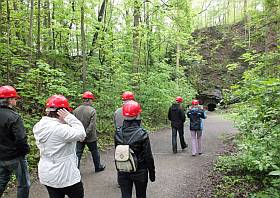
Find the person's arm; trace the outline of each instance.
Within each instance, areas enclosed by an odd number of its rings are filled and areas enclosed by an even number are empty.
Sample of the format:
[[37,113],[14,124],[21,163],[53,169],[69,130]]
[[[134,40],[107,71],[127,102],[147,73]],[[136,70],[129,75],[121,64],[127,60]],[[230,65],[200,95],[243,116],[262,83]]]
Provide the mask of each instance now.
[[84,127],[80,121],[73,115],[68,112],[68,111],[64,109],[61,109],[58,111],[59,119],[66,122],[66,124],[63,124],[59,126],[58,134],[57,135],[62,138],[64,142],[71,142],[78,141],[82,141],[85,139],[86,135]]
[[15,137],[15,143],[18,154],[19,153],[23,156],[25,156],[28,152],[29,154],[30,148],[27,142],[27,135],[24,128],[23,122],[19,114],[17,118],[15,118],[14,122],[11,123],[11,128],[13,133]]
[[148,168],[150,181],[153,182],[155,181],[155,168],[153,156],[150,143],[149,137],[147,137],[144,142],[144,157],[147,168]]
[[201,113],[201,117],[202,119],[206,119],[207,118],[206,113],[206,112],[202,110]]
[[168,111],[168,118],[171,122],[171,106]]
[[181,115],[183,124],[184,123],[186,119],[185,113],[183,109],[181,109]]
[[93,132],[96,133],[97,128],[96,127],[96,111],[97,110],[93,109],[90,114],[90,122],[87,128],[86,129],[86,133],[87,135]]

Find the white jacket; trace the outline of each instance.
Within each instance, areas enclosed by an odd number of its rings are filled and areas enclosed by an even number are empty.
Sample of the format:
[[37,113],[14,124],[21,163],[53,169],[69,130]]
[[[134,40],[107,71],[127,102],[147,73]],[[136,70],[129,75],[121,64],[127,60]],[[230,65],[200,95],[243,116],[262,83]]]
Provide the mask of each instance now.
[[77,141],[83,141],[86,136],[85,130],[81,122],[74,116],[74,115],[70,114],[65,117],[65,123],[61,123],[60,119],[48,117],[44,117],[34,126],[33,131],[36,141],[36,143],[40,151],[40,160],[38,165],[38,169],[39,179],[41,184],[56,188],[61,188],[73,185],[81,181],[81,177],[79,169],[77,167],[76,144]]

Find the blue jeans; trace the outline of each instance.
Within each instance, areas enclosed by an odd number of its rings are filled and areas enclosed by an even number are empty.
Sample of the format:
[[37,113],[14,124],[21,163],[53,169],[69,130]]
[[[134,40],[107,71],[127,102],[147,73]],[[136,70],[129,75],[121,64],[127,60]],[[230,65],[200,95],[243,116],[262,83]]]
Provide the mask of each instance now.
[[0,160],[0,197],[1,197],[5,190],[7,185],[10,180],[12,174],[16,172],[16,177],[18,182],[17,191],[17,198],[28,198],[29,196],[30,182],[30,177],[28,172],[28,168],[27,161],[24,157],[20,157],[18,158],[6,161]]
[[95,170],[98,170],[100,167],[100,156],[97,145],[97,141],[93,141],[95,142],[77,142],[76,152],[78,159],[78,169],[80,166],[80,161],[86,144],[91,153],[93,161],[95,168]]

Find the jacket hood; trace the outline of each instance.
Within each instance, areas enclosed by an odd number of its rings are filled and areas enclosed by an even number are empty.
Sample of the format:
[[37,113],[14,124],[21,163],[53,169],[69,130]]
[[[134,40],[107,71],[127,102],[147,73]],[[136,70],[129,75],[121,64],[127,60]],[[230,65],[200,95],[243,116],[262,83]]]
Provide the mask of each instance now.
[[124,128],[120,128],[117,130],[115,138],[120,142],[122,143],[129,144],[146,139],[148,136],[147,132],[142,128],[141,127],[133,126],[129,126],[131,127]]
[[33,128],[33,132],[36,140],[37,138],[37,140],[42,143],[47,141],[47,140],[51,134],[50,131],[50,125],[51,127],[55,127],[60,123],[59,119],[55,118],[51,118],[51,117],[44,116],[38,123],[37,122]]

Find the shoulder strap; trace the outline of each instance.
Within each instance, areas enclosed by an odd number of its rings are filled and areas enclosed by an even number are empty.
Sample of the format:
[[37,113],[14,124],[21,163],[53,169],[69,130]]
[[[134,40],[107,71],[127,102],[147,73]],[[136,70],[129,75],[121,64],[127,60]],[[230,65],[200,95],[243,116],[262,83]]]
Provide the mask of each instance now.
[[124,145],[125,144],[129,144],[135,135],[137,135],[137,133],[141,130],[143,129],[141,128],[137,129],[137,131],[131,136],[127,142],[125,140],[123,134],[122,128],[120,128],[120,133],[122,137]]

